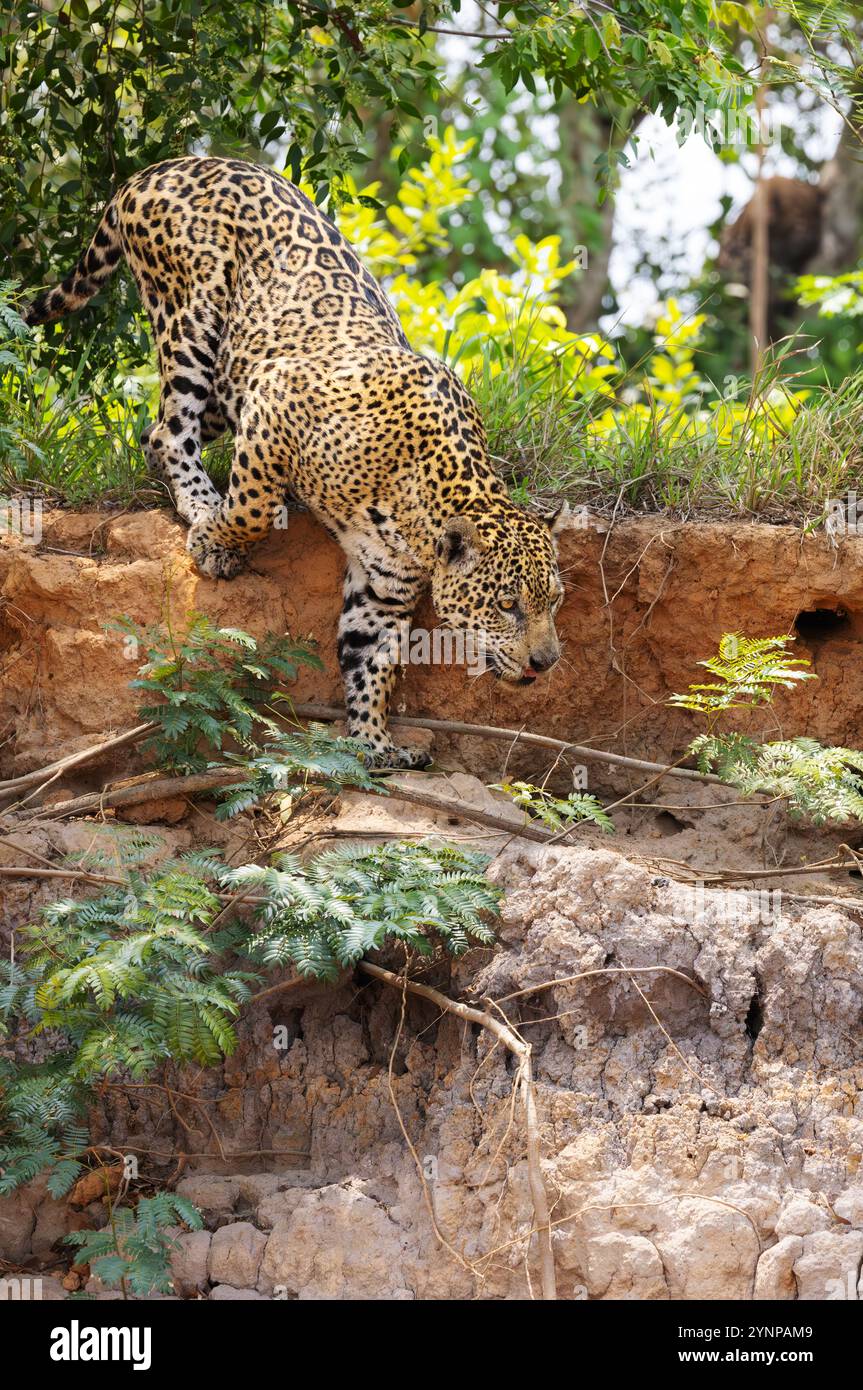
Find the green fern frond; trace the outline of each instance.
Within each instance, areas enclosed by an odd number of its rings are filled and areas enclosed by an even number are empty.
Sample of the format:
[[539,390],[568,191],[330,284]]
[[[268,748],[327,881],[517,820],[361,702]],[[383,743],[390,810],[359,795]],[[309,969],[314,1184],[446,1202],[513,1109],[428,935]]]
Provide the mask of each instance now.
[[842,747],[826,747],[813,739],[805,737],[762,743],[738,732],[718,732],[718,717],[733,708],[753,708],[771,700],[777,687],[792,688],[798,681],[816,678],[813,674],[796,669],[809,663],[784,653],[790,637],[750,639],[737,634],[725,634],[720,641],[718,657],[699,663],[721,678],[717,683],[690,686],[688,696],[673,696],[668,703],[707,715],[708,730],[695,738],[687,748],[702,773],[712,773],[747,795],[766,794],[786,801],[790,814],[811,820],[816,825],[863,819],[863,752]]
[[805,658],[793,658],[786,651],[788,644],[796,639],[792,636],[749,638],[733,632],[720,637],[718,656],[697,662],[718,678],[715,683],[691,683],[686,694],[674,694],[667,700],[670,705],[706,715],[710,721],[730,709],[752,708],[771,701],[777,688],[791,689],[798,682],[817,678],[813,673],[799,669],[810,664]]
[[147,655],[132,686],[146,695],[140,716],[159,725],[159,731],[143,745],[162,765],[180,772],[200,771],[207,765],[206,748],[221,750],[228,740],[253,748],[252,735],[256,726],[276,737],[280,726],[264,711],[264,705],[278,693],[280,682],[294,680],[301,666],[320,667],[319,658],[306,645],[271,633],[261,642],[236,628],[218,628],[204,615],[192,613],[187,616],[185,632],[179,636],[158,627],[141,628],[125,617],[109,625],[135,640]]
[[253,887],[268,900],[258,910],[256,927],[246,945],[252,958],[270,966],[293,962],[301,973],[335,979],[339,970],[381,945],[388,936],[404,941],[421,955],[433,951],[436,940],[453,955],[467,949],[472,940],[488,945],[494,940],[487,918],[495,917],[501,893],[482,876],[486,860],[482,855],[424,844],[411,843],[382,846],[347,846],[322,854],[306,870],[289,861],[284,868],[245,866],[228,874],[227,880],[238,886]]
[[173,1292],[170,1270],[170,1254],[177,1240],[167,1232],[181,1224],[194,1231],[202,1228],[201,1215],[191,1203],[172,1193],[161,1192],[152,1197],[141,1199],[133,1212],[127,1208],[114,1209],[110,1225],[101,1231],[83,1230],[69,1233],[63,1240],[78,1250],[77,1263],[90,1263],[92,1272],[109,1287],[127,1286],[135,1296],[143,1297],[153,1292]]
[[23,340],[30,336],[31,330],[17,310],[15,302],[22,290],[13,282],[4,279],[0,284],[0,339]]
[[278,732],[267,740],[264,751],[242,760],[243,781],[221,790],[222,799],[216,811],[217,820],[229,819],[277,792],[283,795],[288,791],[301,791],[311,782],[316,786],[335,791],[346,785],[385,795],[387,788],[370,776],[361,760],[366,749],[355,739],[332,737],[323,726],[312,724],[307,731],[292,733]]

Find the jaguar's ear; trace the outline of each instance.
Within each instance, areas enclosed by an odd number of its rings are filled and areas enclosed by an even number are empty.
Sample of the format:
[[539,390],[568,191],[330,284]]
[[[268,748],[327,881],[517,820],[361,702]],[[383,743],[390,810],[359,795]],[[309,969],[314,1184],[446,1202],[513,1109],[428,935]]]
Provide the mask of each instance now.
[[542,518],[548,527],[553,539],[557,538],[563,530],[567,529],[572,520],[572,513],[568,502],[564,500],[557,504],[549,511],[543,514]]
[[467,518],[458,516],[449,519],[443,526],[435,547],[436,556],[446,566],[458,572],[468,574],[477,566],[485,548],[480,540],[475,524]]

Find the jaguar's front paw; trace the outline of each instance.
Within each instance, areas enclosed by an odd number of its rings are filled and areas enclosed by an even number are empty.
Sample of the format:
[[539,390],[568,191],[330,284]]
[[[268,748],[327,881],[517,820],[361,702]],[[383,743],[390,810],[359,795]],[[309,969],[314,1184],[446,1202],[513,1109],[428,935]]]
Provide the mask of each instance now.
[[242,571],[246,564],[246,554],[242,551],[228,548],[214,541],[211,537],[211,524],[205,520],[194,523],[188,532],[187,547],[201,573],[213,579],[233,579]]
[[392,744],[390,747],[376,750],[370,749],[362,756],[367,768],[382,770],[424,770],[434,761],[432,755],[422,748],[414,747],[399,747]]

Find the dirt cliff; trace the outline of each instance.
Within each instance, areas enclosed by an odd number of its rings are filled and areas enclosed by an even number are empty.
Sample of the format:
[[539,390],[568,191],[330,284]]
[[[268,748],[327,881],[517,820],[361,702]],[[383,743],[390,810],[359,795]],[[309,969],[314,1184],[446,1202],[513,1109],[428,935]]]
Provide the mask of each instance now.
[[[740,631],[752,636],[797,632],[797,655],[809,657],[820,679],[782,698],[781,717],[788,727],[832,742],[856,744],[863,730],[863,668],[855,660],[863,633],[863,539],[843,538],[834,547],[824,535],[802,537],[795,528],[740,523],[694,524],[649,517],[615,524],[599,521],[563,533],[560,559],[567,590],[558,625],[565,644],[563,662],[527,692],[496,683],[490,676],[468,681],[460,667],[407,667],[394,703],[412,714],[521,727],[653,758],[679,752],[692,737],[692,717],[661,705],[666,696],[697,678],[697,660],[711,654],[722,631]],[[44,517],[42,545],[0,544],[0,726],[13,736],[4,753],[14,771],[72,749],[107,729],[123,727],[134,719],[135,699],[127,684],[135,655],[104,625],[122,613],[141,623],[182,619],[192,608],[257,635],[269,629],[316,637],[326,668],[322,675],[303,675],[296,696],[340,704],[341,692],[334,656],[343,562],[339,549],[306,514],[291,515],[288,531],[276,531],[254,553],[250,569],[230,584],[199,577],[184,550],[184,528],[164,511],[113,516],[52,512]],[[492,775],[489,744],[476,748],[461,740],[460,760]],[[433,626],[433,613],[427,604],[418,612],[417,625]],[[760,727],[775,727],[777,714],[761,715]]]
[[[538,847],[508,836],[472,836],[493,855],[491,874],[506,891],[498,946],[431,968],[423,979],[452,998],[494,1000],[532,1045],[540,1141],[559,1297],[574,1299],[853,1299],[863,1296],[862,903],[849,876],[751,879],[748,898],[702,882],[716,865],[793,868],[851,833],[815,836],[723,789],[666,782],[643,811],[616,813],[616,837],[587,828],[575,847]],[[174,1074],[172,1086],[199,1099],[178,1114],[159,1091],[108,1092],[92,1116],[97,1139],[141,1154],[149,1173],[177,1185],[203,1209],[207,1230],[181,1236],[174,1265],[177,1294],[225,1299],[525,1297],[537,1295],[540,1275],[521,1114],[513,1099],[513,1057],[484,1032],[421,998],[406,998],[383,984],[350,974],[335,988],[306,982],[262,998],[241,1019],[239,1050],[218,1070]],[[653,518],[573,531],[563,538],[565,663],[528,696],[446,669],[408,670],[397,699],[412,714],[521,726],[650,758],[678,754],[692,735],[692,719],[661,704],[670,690],[685,688],[723,630],[763,635],[795,630],[819,677],[761,716],[762,726],[860,745],[863,678],[856,662],[863,618],[863,542],[803,538],[785,527],[678,525]],[[341,701],[333,660],[340,554],[304,516],[256,553],[253,570],[230,585],[201,580],[185,560],[181,528],[162,512],[117,517],[49,515],[40,550],[10,544],[1,551],[0,701],[9,772],[37,765],[134,721],[133,664],[105,623],[123,612],[144,623],[198,609],[233,627],[316,635],[327,670],[303,677],[299,698]],[[56,1265],[59,1236],[100,1213],[53,1202],[40,1182],[0,1204],[0,1258],[48,1271]],[[362,836],[425,831],[462,841],[466,828],[348,794],[331,813],[329,832]],[[470,738],[437,743],[443,765],[468,770],[447,777],[448,792],[481,804],[507,750]],[[50,859],[91,841],[99,820],[19,826],[13,839]],[[57,893],[52,884],[18,880],[4,890],[3,935]],[[167,849],[240,833],[215,826],[205,811],[161,832]],[[0,842],[0,863],[20,863],[20,853]],[[548,765],[537,753],[520,755],[532,772]],[[799,901],[803,887],[828,901]]]

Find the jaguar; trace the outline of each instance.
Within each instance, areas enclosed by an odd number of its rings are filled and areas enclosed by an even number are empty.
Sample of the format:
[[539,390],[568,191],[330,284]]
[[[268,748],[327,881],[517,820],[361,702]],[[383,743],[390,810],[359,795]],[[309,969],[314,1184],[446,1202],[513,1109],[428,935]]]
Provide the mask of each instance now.
[[[188,548],[202,574],[227,581],[240,572],[291,496],[311,511],[345,551],[347,562],[338,643],[350,734],[364,743],[373,766],[420,767],[429,762],[425,751],[394,746],[386,722],[397,666],[394,650],[422,592],[429,587],[441,624],[479,637],[486,667],[501,681],[528,686],[561,656],[554,620],[563,595],[555,541],[566,520],[565,507],[544,515],[516,505],[490,458],[480,413],[463,383],[446,365],[412,351],[393,306],[331,220],[286,177],[266,167],[234,159],[187,157],[161,162],[134,175],[111,199],[88,248],[63,282],[38,294],[25,314],[29,324],[49,323],[87,303],[125,257],[151,323],[158,357],[160,396],[157,418],[141,437],[148,463],[170,486],[179,515],[189,523]],[[229,486],[222,497],[202,465],[202,447],[228,430],[234,438]]]

